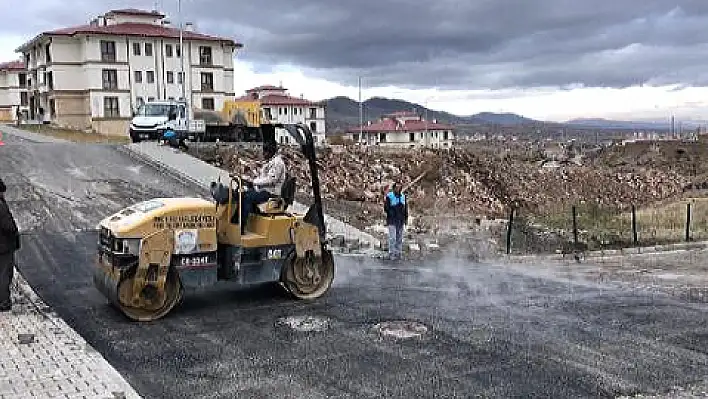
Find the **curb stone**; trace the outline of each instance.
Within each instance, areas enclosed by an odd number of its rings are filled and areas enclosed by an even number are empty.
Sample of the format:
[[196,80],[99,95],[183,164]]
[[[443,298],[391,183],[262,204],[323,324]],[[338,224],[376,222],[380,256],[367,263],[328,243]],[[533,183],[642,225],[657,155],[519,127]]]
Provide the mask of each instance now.
[[118,398],[140,399],[141,397],[108,362],[105,358],[57,315],[33,290],[19,270],[15,267],[15,275],[11,289],[15,298],[12,312],[0,315],[0,331],[4,337],[3,341],[0,345],[0,355],[5,366],[14,366],[0,369],[0,398],[49,397],[73,397],[77,395],[85,397],[113,399]]

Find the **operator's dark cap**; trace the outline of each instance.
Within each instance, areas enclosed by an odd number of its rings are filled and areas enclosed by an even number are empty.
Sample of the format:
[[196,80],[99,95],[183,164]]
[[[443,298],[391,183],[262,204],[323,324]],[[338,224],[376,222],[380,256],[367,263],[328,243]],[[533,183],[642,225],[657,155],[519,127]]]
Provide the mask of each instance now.
[[0,179],[0,193],[2,193],[6,192],[7,188],[5,184],[1,178]]

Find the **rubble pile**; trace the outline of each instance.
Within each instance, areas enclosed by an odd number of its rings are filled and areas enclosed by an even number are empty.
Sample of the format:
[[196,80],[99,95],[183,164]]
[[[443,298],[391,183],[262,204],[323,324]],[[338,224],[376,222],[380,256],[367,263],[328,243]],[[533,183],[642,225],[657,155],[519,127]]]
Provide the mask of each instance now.
[[[455,213],[494,217],[504,217],[512,205],[535,212],[557,210],[557,206],[567,206],[582,201],[595,203],[604,208],[627,209],[633,204],[638,206],[671,197],[681,193],[687,182],[686,178],[674,172],[655,169],[619,170],[613,168],[575,166],[562,168],[542,168],[532,162],[520,160],[509,155],[501,155],[469,149],[455,150],[421,150],[387,151],[378,149],[349,148],[345,150],[329,149],[318,152],[318,173],[320,178],[322,195],[325,200],[350,201],[380,205],[385,191],[394,179],[405,185],[414,182],[408,190],[410,208],[418,215],[451,214]],[[260,149],[246,149],[223,145],[216,148],[209,160],[240,174],[255,175],[263,163]],[[281,151],[292,174],[297,178],[300,197],[309,195],[309,166],[297,148],[283,147]]]

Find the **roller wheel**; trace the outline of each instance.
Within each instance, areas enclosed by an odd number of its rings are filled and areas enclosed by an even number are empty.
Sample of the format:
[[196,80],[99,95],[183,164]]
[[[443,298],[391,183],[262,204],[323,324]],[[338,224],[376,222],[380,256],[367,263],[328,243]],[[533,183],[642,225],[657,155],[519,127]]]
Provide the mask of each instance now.
[[122,313],[134,321],[153,321],[162,318],[167,314],[181,301],[183,293],[183,287],[180,279],[178,275],[174,270],[169,270],[165,284],[165,290],[163,294],[158,293],[156,289],[150,286],[145,287],[140,295],[144,301],[144,307],[135,307],[125,303],[120,298],[131,298],[133,287],[133,276],[124,279],[119,285],[119,307]]
[[283,275],[282,284],[287,291],[294,297],[301,300],[307,300],[316,299],[324,295],[330,288],[334,278],[335,270],[333,257],[330,251],[323,250],[321,259],[310,256],[303,258],[299,258],[293,253],[286,261],[285,269]]

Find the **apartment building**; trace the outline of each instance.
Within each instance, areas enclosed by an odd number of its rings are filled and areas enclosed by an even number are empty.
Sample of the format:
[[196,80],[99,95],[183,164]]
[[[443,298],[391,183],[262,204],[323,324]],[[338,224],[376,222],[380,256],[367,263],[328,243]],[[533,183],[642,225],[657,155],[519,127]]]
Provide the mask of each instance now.
[[233,62],[235,51],[243,46],[233,40],[195,32],[192,24],[186,24],[183,34],[183,48],[179,42],[180,30],[172,25],[162,12],[131,9],[110,11],[94,19],[87,25],[59,29],[41,33],[17,49],[23,55],[31,84],[28,101],[30,117],[34,119],[42,118],[59,126],[77,129],[90,129],[105,134],[125,135],[133,112],[145,101],[156,99],[178,99],[184,96],[194,108],[221,109],[225,98],[234,96],[234,75]]
[[[265,85],[246,90],[244,97],[236,98],[236,102],[258,102],[260,109],[262,121],[273,123],[294,124],[301,123],[307,125],[313,134],[316,144],[325,144],[325,120],[326,107],[325,102],[316,102],[305,99],[301,96],[297,97],[290,96],[287,89],[281,86]],[[293,143],[288,133],[278,128],[276,132],[276,140],[283,144],[289,144]]]
[[0,63],[0,122],[9,122],[17,120],[17,110],[27,119],[29,102],[28,97],[28,81],[24,63],[21,59],[4,63]]
[[359,126],[348,129],[347,134],[348,138],[358,144],[398,147],[418,148],[422,147],[431,148],[452,148],[454,139],[454,126],[440,123],[436,120],[427,121],[415,112],[402,111],[384,115],[378,122],[370,122],[363,126]]

